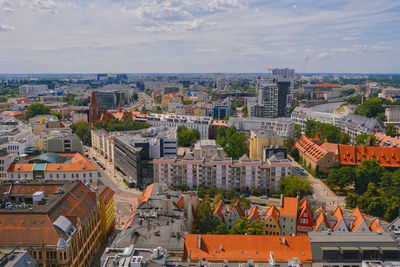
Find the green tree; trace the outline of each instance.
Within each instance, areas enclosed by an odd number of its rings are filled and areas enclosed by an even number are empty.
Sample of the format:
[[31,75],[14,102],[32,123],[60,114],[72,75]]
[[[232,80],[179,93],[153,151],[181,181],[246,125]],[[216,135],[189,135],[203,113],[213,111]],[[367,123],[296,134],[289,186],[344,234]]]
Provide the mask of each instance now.
[[299,124],[295,124],[295,138],[298,139],[302,136],[301,128]]
[[225,235],[229,233],[229,232],[225,224],[224,223],[220,223],[216,228],[213,233],[214,234]]
[[244,99],[236,99],[235,102],[235,106],[238,107],[242,107],[244,104]]
[[242,113],[244,118],[247,118],[248,116],[248,109],[247,105],[244,105],[242,109]]
[[398,128],[393,124],[390,123],[386,125],[386,135],[393,137],[396,137],[398,134]]
[[354,113],[360,115],[365,116],[369,118],[376,118],[379,113],[383,113],[385,112],[385,108],[384,108],[380,99],[378,98],[373,98],[371,99],[366,101],[357,108]]
[[386,121],[386,117],[385,113],[378,113],[376,117],[376,120],[384,122],[382,121]]
[[244,235],[263,235],[263,227],[260,221],[251,221],[247,218],[245,217],[243,218],[238,220],[234,222],[234,226],[232,228],[229,232],[229,234]]
[[188,147],[192,145],[199,139],[200,139],[200,134],[198,130],[196,129],[194,129],[190,130],[183,125],[179,125],[177,131],[178,143],[179,145],[184,147]]
[[193,103],[192,100],[188,99],[184,100],[182,102],[183,105],[189,105]]
[[289,137],[285,140],[284,145],[287,149],[289,152],[293,150],[295,146],[295,140],[291,137]]
[[157,104],[161,104],[162,100],[162,96],[161,95],[157,95],[155,99],[155,101]]
[[245,134],[240,132],[237,132],[230,136],[224,149],[228,157],[233,157],[231,158],[237,159],[244,155],[244,154],[248,154],[249,150],[249,148],[247,142],[247,138]]
[[315,136],[317,123],[315,120],[310,119],[307,118],[306,122],[305,120],[305,133],[308,137],[312,137],[311,138]]
[[370,135],[366,134],[361,134],[357,136],[356,137],[355,139],[356,145],[366,145],[366,144],[369,139],[369,145],[374,145],[376,144],[376,140],[375,136]]
[[354,184],[355,190],[358,194],[362,194],[367,191],[368,185],[371,182],[375,184],[376,185],[380,183],[383,175],[385,171],[384,167],[380,166],[375,160],[364,160],[361,164],[355,168],[355,179]]
[[340,144],[349,144],[350,142],[350,136],[349,134],[344,132],[340,132]]
[[83,143],[84,144],[88,146],[91,146],[91,129],[93,128],[83,122],[79,122],[75,124],[72,124],[71,126],[72,132],[79,136]]
[[349,192],[346,197],[345,199],[346,203],[346,207],[351,208],[355,208],[357,206],[358,202],[358,198],[359,198],[357,194],[350,192]]
[[57,120],[62,120],[62,114],[59,112],[52,112],[51,115],[55,116],[59,119]]
[[216,195],[213,201],[211,206],[214,208],[220,201],[224,201],[224,195],[221,193],[220,193]]
[[299,194],[300,199],[301,198],[307,195],[312,195],[313,191],[313,189],[309,180],[305,179],[295,176],[287,176],[289,177],[282,178],[279,182],[280,187],[281,191],[286,196],[292,197],[296,197]]
[[329,173],[326,183],[331,187],[336,186],[338,186],[340,190],[342,190],[344,186],[350,185],[354,180],[355,173],[354,172],[354,168],[349,166],[345,166],[336,169],[332,169]]
[[27,110],[26,115],[27,119],[32,118],[38,115],[49,115],[50,113],[50,107],[47,107],[46,105],[39,103],[35,103],[30,105],[29,106]]
[[386,210],[384,214],[384,219],[388,221],[392,221],[393,220],[398,216],[400,216],[399,210],[400,206],[400,198],[396,196],[392,196],[391,198],[387,200],[386,206]]
[[203,234],[205,234],[214,233],[219,225],[220,225],[220,221],[213,215],[213,211],[208,198],[200,200],[196,210],[196,217],[194,221],[195,227],[198,233]]
[[139,98],[137,91],[136,93],[135,91],[132,95],[132,99],[133,101],[137,101]]
[[367,208],[369,214],[372,215],[379,217],[383,217],[387,208],[387,199],[382,196],[375,196],[377,197],[372,197],[370,200],[370,202]]

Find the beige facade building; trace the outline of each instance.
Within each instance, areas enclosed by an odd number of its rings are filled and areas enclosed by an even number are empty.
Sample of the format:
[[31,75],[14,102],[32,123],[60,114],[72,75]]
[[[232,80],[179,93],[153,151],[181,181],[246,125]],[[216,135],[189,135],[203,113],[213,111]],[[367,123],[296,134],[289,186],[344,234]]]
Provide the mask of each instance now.
[[264,149],[265,147],[276,146],[283,146],[284,144],[284,139],[280,136],[277,135],[274,131],[264,130],[254,130],[250,131],[250,158],[264,160]]

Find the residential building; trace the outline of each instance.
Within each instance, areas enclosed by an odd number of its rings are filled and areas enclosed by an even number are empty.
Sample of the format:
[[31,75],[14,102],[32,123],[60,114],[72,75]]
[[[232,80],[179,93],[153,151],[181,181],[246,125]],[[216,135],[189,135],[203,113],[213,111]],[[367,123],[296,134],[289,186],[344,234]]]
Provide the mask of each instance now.
[[381,233],[386,231],[386,225],[383,224],[379,218],[376,217],[371,220],[370,219],[369,226],[369,230],[372,232],[379,232]]
[[115,192],[107,186],[99,185],[96,189],[97,196],[99,200],[100,208],[101,230],[101,234],[103,241],[107,241],[107,240],[113,233],[115,229],[115,224],[114,201],[114,196]]
[[284,144],[284,139],[273,131],[269,130],[254,130],[250,131],[250,143],[249,150],[250,158],[254,159],[256,158],[261,160],[265,160],[264,155],[264,148],[266,147],[277,146],[283,146]]
[[284,237],[280,236],[264,235],[218,235],[206,234],[202,235],[196,234],[186,234],[184,237],[184,254],[183,259],[189,263],[194,263],[206,261],[212,263],[218,263],[225,262],[226,264],[239,263],[246,263],[250,265],[257,263],[271,264],[266,266],[284,265],[291,261],[299,265],[288,265],[291,266],[298,266],[311,267],[313,261],[311,251],[310,238],[307,236],[288,236]]
[[4,110],[6,111],[2,111],[1,114],[3,116],[9,116],[11,118],[18,120],[25,120],[25,114],[20,111],[16,110],[17,111],[9,110]]
[[313,230],[313,232],[325,232],[329,230],[330,229],[325,212],[320,212],[317,218],[315,226]]
[[385,111],[386,120],[385,124],[393,124],[397,126],[398,128],[400,125],[400,106],[396,106],[391,106],[386,108]]
[[400,147],[400,140],[398,137],[394,137],[388,136],[383,133],[375,133],[373,136],[375,137],[376,145],[382,147]]
[[24,84],[26,85],[21,85],[19,88],[20,95],[23,96],[33,95],[36,96],[41,93],[47,92],[48,90],[48,86],[46,85],[40,85]]
[[380,124],[376,119],[364,117],[364,116],[349,114],[348,116],[342,117],[337,126],[343,131],[349,134],[353,143],[357,136],[361,134],[365,134],[372,135],[377,132],[383,132],[384,130],[382,126]]
[[309,202],[306,198],[301,201],[300,202],[299,216],[297,220],[296,229],[296,235],[306,235],[313,230],[314,223],[313,218],[313,214],[309,206]]
[[234,225],[235,221],[236,221],[246,216],[245,215],[245,214],[242,207],[239,198],[232,207],[228,210],[222,200],[217,204],[214,210],[214,216],[223,223],[225,224],[226,228],[230,230]]
[[5,180],[7,177],[7,171],[9,167],[14,161],[17,157],[17,154],[11,154],[7,153],[7,149],[4,147],[0,147],[0,180]]
[[281,234],[284,235],[289,235],[287,236],[296,235],[297,228],[296,230],[296,228],[298,211],[298,198],[296,197],[283,197],[281,194],[281,199],[280,218],[279,216],[281,230]]
[[51,107],[50,113],[51,111],[51,113],[56,112],[60,113],[63,118],[67,118],[70,117],[71,111],[71,109],[69,105],[61,105],[59,106]]
[[0,208],[0,247],[13,249],[17,248],[27,250],[39,266],[88,266],[93,263],[94,257],[99,250],[101,237],[100,210],[96,194],[79,181],[53,181],[41,182],[34,181],[16,184],[0,184],[0,190],[8,193],[0,195],[0,201],[8,204],[7,208]]
[[202,158],[202,157],[206,158],[210,158],[214,156],[215,154],[219,153],[224,156],[226,156],[226,154],[223,150],[223,148],[218,145],[217,145],[215,140],[207,139],[209,140],[200,140],[195,143],[193,151],[193,156],[196,158]]
[[44,153],[32,159],[27,163],[21,162],[9,164],[10,165],[7,171],[7,179],[14,181],[43,180],[67,180],[71,181],[78,180],[84,183],[98,183],[99,173],[96,167],[85,157],[79,153],[71,154],[64,154]]
[[338,156],[341,165],[349,165],[354,166],[359,165],[365,160],[376,160],[378,164],[384,167],[400,167],[400,148],[396,147],[382,147],[364,146],[338,145],[338,146]]
[[208,117],[183,116],[179,115],[155,114],[150,114],[147,120],[148,123],[153,126],[176,127],[183,125],[189,129],[197,129],[200,133],[201,139],[208,139],[210,125],[212,121],[212,119]]
[[219,127],[227,127],[228,125],[228,121],[222,120],[212,120],[211,124],[209,128],[209,139],[216,139],[217,137],[217,132]]
[[214,119],[222,120],[232,115],[231,112],[232,107],[231,106],[226,100],[224,103],[222,103],[214,105],[213,109],[212,116]]
[[224,158],[219,153],[210,158],[194,158],[192,155],[188,154],[181,158],[162,158],[154,160],[154,181],[165,183],[170,186],[185,186],[190,188],[207,187],[212,187],[228,189],[233,188],[238,190],[242,190],[255,188],[273,191],[279,191],[279,181],[282,177],[291,176],[292,164],[287,160],[268,159],[265,163],[258,159],[251,159],[246,155],[242,156],[238,161],[231,158]]
[[246,118],[230,117],[228,121],[228,127],[233,126],[239,131],[263,130],[269,130],[273,131],[278,135],[286,139],[289,137],[294,137],[295,131],[294,124],[290,118]]
[[291,119],[293,123],[298,124],[299,124],[300,128],[303,133],[305,129],[305,122],[308,120],[313,120],[324,123],[325,123],[340,127],[339,126],[342,116],[333,113],[321,112],[314,111],[309,108],[296,107],[292,112],[291,115]]
[[72,119],[72,122],[75,123],[81,122],[88,123],[89,121],[89,110],[85,109],[79,109],[81,110],[76,110],[72,111],[71,115]]
[[114,248],[128,247],[132,244],[135,248],[152,249],[161,247],[167,250],[169,257],[181,258],[183,254],[184,234],[188,229],[185,219],[185,213],[182,193],[177,191],[172,191],[162,184],[154,183],[146,188],[142,197],[138,199],[139,201],[138,207],[126,225],[123,231],[118,234],[112,243],[111,247]]
[[327,149],[325,143],[321,146],[316,143],[315,141],[304,135],[296,142],[295,147],[299,150],[299,155],[303,164],[304,164],[311,169],[320,171],[324,172],[328,172],[330,168],[340,165],[339,164],[338,160],[335,156],[334,152]]
[[76,152],[83,153],[83,146],[82,142],[78,136],[74,134],[70,133],[60,133],[50,137],[47,141],[47,151],[53,153],[67,153]]
[[400,98],[400,88],[388,87],[389,88],[384,88],[382,89],[382,93],[378,94],[380,95],[380,97],[391,100],[392,101],[398,101]]
[[279,219],[280,215],[279,210],[274,206],[276,205],[271,205],[266,214],[266,216],[264,222],[263,221],[264,231],[265,235],[281,235],[281,231],[279,223]]
[[364,260],[370,260],[372,259],[385,261],[396,260],[400,259],[400,251],[398,242],[393,234],[389,233],[375,233],[371,232],[367,233],[355,233],[331,232],[313,232],[308,234],[311,241],[311,246],[313,262],[313,266],[318,267],[322,267],[327,265],[343,267],[348,266],[361,267]]

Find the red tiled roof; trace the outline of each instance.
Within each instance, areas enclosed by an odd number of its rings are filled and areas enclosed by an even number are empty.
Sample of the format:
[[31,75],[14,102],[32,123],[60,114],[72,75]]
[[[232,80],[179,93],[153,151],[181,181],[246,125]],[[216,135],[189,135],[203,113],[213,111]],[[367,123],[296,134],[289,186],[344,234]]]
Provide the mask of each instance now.
[[359,165],[365,160],[376,160],[381,166],[386,167],[400,167],[400,148],[384,147],[359,146],[343,145],[338,145],[339,149],[339,158],[341,165]]
[[[240,261],[247,262],[250,258],[256,262],[266,262],[270,256],[270,252],[273,252],[276,262],[281,263],[287,263],[289,259],[296,257],[303,263],[312,262],[310,239],[308,236],[276,236],[266,235],[262,236],[256,235],[208,235],[186,234],[184,237],[184,258],[186,261],[190,250],[190,256],[191,260],[198,260],[205,259],[209,261],[215,261],[222,262],[223,260],[234,261]],[[199,236],[201,239],[201,248],[198,250]],[[282,242],[284,238],[285,243]]]
[[139,203],[146,202],[150,197],[153,189],[154,183],[152,184],[147,186],[144,191],[141,197],[138,198],[139,205],[141,204]]
[[356,216],[356,220],[354,222],[353,226],[351,230],[353,232],[357,231],[358,227],[360,226],[362,222],[365,222],[365,220],[361,212],[357,206],[353,211],[352,215],[355,216]]
[[371,231],[376,232],[381,231],[379,232],[383,232],[385,231],[382,225],[380,220],[378,219],[380,218],[375,218],[370,221],[370,225],[369,226]]
[[255,204],[251,210],[250,215],[249,213],[248,219],[250,219],[254,218],[256,220],[260,221],[259,212],[259,210],[257,206]]
[[283,200],[282,206],[280,210],[280,216],[288,216],[297,218],[298,206],[298,198],[296,197],[284,197]]
[[230,212],[232,212],[234,208],[235,209],[236,209],[240,217],[245,217],[244,211],[242,209],[240,203],[240,199],[238,199],[235,203]]
[[10,165],[7,171],[8,172],[32,172],[34,165],[35,164],[25,163],[14,163]]
[[384,135],[386,134],[379,133],[375,133],[374,136],[375,136],[377,145],[381,147],[400,147],[400,139],[394,137],[388,136]]
[[319,160],[321,158],[329,152],[317,144],[316,144],[308,137],[304,135],[296,142],[295,146],[298,150],[304,153],[315,162]]
[[329,225],[327,221],[326,216],[324,212],[320,212],[320,213],[317,219],[315,229],[314,228],[313,232],[316,232],[319,228],[321,225],[321,224],[325,224],[325,226],[328,230],[329,226]]
[[105,187],[103,191],[100,195],[100,197],[104,202],[105,204],[109,204],[108,203],[112,198],[113,197],[115,192],[111,189],[109,187]]
[[222,212],[225,206],[222,200],[220,200],[216,206],[213,213],[214,215],[218,215],[222,222],[224,222],[224,216]]
[[272,205],[268,210],[266,213],[266,217],[265,220],[267,220],[271,215],[274,220],[275,221],[279,223],[279,210],[274,206],[276,205]]
[[46,184],[42,185],[38,184],[33,185],[15,184],[16,185],[12,185],[11,191],[11,195],[20,195],[29,194],[29,195],[39,191],[43,191],[45,195],[46,194],[52,194],[56,193],[58,189],[63,185],[61,184]]
[[341,87],[341,86],[337,84],[324,83],[322,84],[315,84],[314,87],[319,88],[337,88]]
[[332,143],[326,143],[328,142],[321,144],[320,147],[328,151],[328,152],[332,152],[337,158],[338,156],[338,144]]
[[180,198],[176,204],[180,209],[182,209],[184,205],[184,200],[183,196],[181,197]]

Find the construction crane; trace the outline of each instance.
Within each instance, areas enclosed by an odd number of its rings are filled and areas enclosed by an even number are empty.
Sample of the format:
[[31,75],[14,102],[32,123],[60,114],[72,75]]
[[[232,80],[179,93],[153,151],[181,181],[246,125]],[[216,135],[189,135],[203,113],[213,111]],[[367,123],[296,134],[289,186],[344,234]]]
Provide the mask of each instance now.
[[299,78],[299,82],[298,80],[299,84],[298,95],[298,100],[300,104],[302,100],[301,95],[302,83],[302,79],[304,75],[304,73],[306,66],[309,56],[307,55],[304,61],[304,63],[301,76]]

